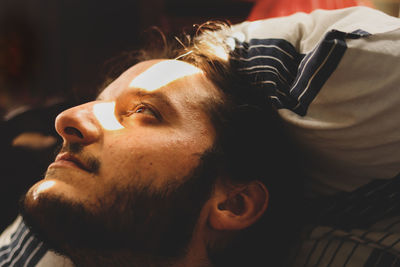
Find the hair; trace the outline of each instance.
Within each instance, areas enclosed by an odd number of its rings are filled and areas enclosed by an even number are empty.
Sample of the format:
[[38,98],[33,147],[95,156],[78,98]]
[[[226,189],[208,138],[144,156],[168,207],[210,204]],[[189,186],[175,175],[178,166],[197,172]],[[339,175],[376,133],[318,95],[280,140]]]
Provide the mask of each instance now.
[[[165,36],[161,34],[162,46],[156,46],[154,38],[148,49],[135,52],[133,58],[138,61],[153,59],[177,59],[191,64],[201,69],[221,94],[223,100],[213,99],[204,105],[217,134],[214,149],[221,167],[228,178],[224,181],[228,184],[245,184],[257,179],[265,184],[269,192],[269,204],[267,210],[260,220],[250,227],[236,234],[233,240],[208,247],[210,258],[216,266],[263,266],[267,263],[273,266],[284,266],[288,264],[288,256],[301,228],[301,207],[303,192],[303,176],[298,167],[299,161],[298,151],[290,138],[278,113],[271,103],[269,98],[264,90],[245,79],[236,66],[238,56],[229,40],[230,28],[229,24],[224,22],[208,22],[196,28],[193,34],[184,34],[181,38],[173,37],[169,43]],[[128,58],[132,58],[132,54],[125,54]]]

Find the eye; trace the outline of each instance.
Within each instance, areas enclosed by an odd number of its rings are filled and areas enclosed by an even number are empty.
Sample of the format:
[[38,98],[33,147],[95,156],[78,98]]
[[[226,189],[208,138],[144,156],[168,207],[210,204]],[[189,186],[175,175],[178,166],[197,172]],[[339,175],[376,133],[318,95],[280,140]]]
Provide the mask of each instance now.
[[142,113],[152,115],[154,115],[154,112],[149,108],[145,106],[141,106],[137,108],[134,112],[135,113]]
[[137,114],[141,114],[148,115],[155,117],[156,117],[158,120],[159,116],[158,112],[157,112],[147,104],[141,103],[137,105],[133,108],[133,109],[127,112],[128,117],[129,116]]

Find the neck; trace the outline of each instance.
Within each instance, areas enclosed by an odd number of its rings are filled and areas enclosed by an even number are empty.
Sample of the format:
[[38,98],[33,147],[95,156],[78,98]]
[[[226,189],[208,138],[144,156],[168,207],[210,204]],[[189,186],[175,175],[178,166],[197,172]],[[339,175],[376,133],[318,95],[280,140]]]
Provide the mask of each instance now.
[[213,266],[208,259],[197,256],[193,257],[196,253],[189,253],[182,258],[164,259],[156,259],[157,257],[150,255],[135,255],[131,252],[113,251],[114,252],[106,251],[96,251],[82,250],[71,250],[66,254],[73,262],[78,267],[84,266],[87,267],[104,267],[108,266],[133,267],[183,267],[187,266],[196,267],[211,267]]
[[[184,250],[185,252],[179,256],[173,257],[162,257],[157,253],[146,252],[141,253],[127,248],[126,250],[115,248],[115,250],[108,249],[100,250],[75,248],[74,246],[71,246],[60,248],[62,252],[72,260],[77,267],[83,266],[88,267],[94,266],[99,267],[117,266],[142,267],[214,267],[209,258],[207,249],[209,237],[211,236],[210,230],[207,226],[207,216],[201,215],[198,223],[197,223],[193,232],[192,238]],[[206,212],[206,209],[201,212]]]

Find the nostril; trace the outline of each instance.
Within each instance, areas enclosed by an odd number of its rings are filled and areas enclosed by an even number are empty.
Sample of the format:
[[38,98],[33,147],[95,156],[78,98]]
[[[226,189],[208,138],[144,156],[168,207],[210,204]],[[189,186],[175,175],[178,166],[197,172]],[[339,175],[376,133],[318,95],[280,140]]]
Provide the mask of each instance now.
[[64,130],[65,133],[69,135],[73,135],[78,137],[82,139],[83,138],[84,138],[83,134],[77,129],[73,127],[66,127]]

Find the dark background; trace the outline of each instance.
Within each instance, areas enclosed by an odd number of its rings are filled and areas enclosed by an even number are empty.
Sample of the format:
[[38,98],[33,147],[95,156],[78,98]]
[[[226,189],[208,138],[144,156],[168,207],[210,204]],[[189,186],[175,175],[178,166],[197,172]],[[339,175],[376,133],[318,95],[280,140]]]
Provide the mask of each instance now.
[[1,52],[0,61],[1,69],[0,86],[1,90],[20,90],[38,94],[45,92],[47,97],[52,94],[63,94],[74,93],[81,99],[92,90],[101,84],[107,67],[105,63],[122,52],[137,49],[143,43],[144,33],[152,26],[157,26],[166,34],[177,32],[184,28],[189,28],[195,23],[199,24],[210,19],[227,19],[234,23],[243,21],[248,15],[254,2],[247,0],[137,0],[126,1],[118,0],[114,1],[94,0],[0,0],[0,36]]
[[[115,0],[111,1],[97,0],[0,0],[0,213],[0,232],[17,216],[19,196],[42,177],[48,165],[54,158],[54,151],[62,142],[54,130],[54,120],[57,114],[68,107],[90,100],[101,87],[112,64],[117,64],[123,52],[140,49],[147,37],[145,33],[153,26],[157,26],[167,35],[178,33],[183,29],[190,31],[193,24],[200,24],[209,20],[227,20],[234,24],[246,19],[254,3],[250,0],[133,0],[129,1]],[[54,138],[56,142],[50,145],[40,145],[41,140],[27,138],[25,133],[32,133]],[[23,142],[16,146],[13,142],[22,135]],[[21,106],[25,109],[16,113]]]

